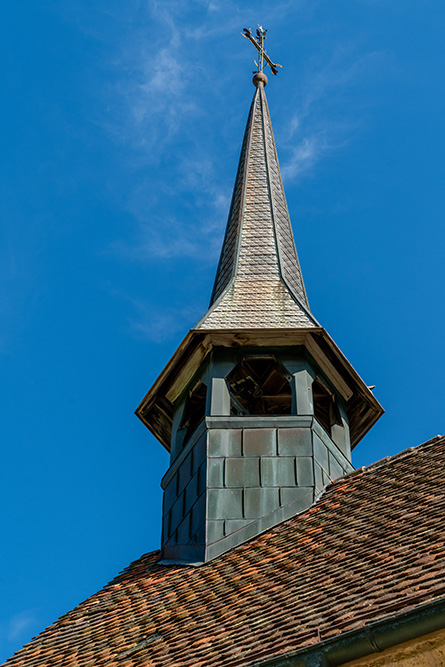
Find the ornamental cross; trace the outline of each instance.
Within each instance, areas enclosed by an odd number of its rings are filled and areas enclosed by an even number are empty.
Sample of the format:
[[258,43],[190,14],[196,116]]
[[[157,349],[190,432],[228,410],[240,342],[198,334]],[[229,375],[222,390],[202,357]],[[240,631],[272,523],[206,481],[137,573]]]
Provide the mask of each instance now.
[[264,60],[269,65],[273,74],[277,75],[278,72],[277,67],[282,68],[281,64],[273,63],[267,54],[264,45],[264,41],[266,38],[267,29],[264,30],[260,24],[256,30],[257,40],[252,34],[251,29],[244,28],[241,34],[248,39],[255,47],[259,53],[258,63],[254,61],[258,69],[254,73],[258,72],[263,72]]

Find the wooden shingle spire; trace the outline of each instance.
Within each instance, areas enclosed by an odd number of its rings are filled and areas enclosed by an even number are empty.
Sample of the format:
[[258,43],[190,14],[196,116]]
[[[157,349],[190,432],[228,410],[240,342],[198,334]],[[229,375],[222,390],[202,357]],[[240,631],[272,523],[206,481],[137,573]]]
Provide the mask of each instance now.
[[209,309],[196,328],[206,330],[213,329],[274,328],[315,327],[319,326],[310,311],[292,232],[280,171],[264,87],[267,83],[267,77],[262,71],[254,75],[253,81],[256,88],[246,127],[225,235]]
[[[294,466],[286,467],[280,457],[286,457],[280,438],[290,437],[289,443],[297,448],[301,428],[311,443],[300,456],[317,458],[315,442],[322,439],[329,451],[344,462],[340,466],[344,472],[350,465],[350,451],[384,412],[376,398],[311,312],[296,251],[264,88],[268,81],[263,69],[267,65],[275,75],[280,65],[272,62],[264,49],[265,30],[259,25],[256,39],[248,29],[244,33],[260,54],[253,80],[255,91],[246,126],[224,240],[208,311],[184,339],[136,411],[141,420],[171,453],[171,469],[165,478],[164,490],[172,503],[175,498],[174,522],[170,523],[170,505],[165,507],[163,558],[207,560],[244,540],[244,527],[252,538],[250,520],[260,521],[260,530],[265,530],[265,516],[283,519],[284,506],[281,499],[293,494],[311,494],[315,487],[311,475],[301,487],[301,473],[292,478]],[[193,463],[193,474],[184,468],[184,479],[195,485],[195,463],[200,460],[210,470],[213,458],[243,459],[245,430],[248,444],[253,437],[253,448],[246,458],[265,455],[273,469],[270,486],[255,462],[248,461],[246,469],[256,468],[248,484],[244,484],[240,460],[232,464],[240,474],[219,477],[217,486],[212,486],[214,478],[200,473],[203,498],[208,491],[200,516],[194,509],[194,535],[189,534],[189,511],[179,498],[183,490],[176,483],[175,470]],[[247,497],[259,495],[251,507],[244,510],[239,490],[245,486]],[[285,466],[283,492],[277,495],[279,466]],[[320,492],[331,474],[330,468],[326,478],[318,476],[316,493]],[[221,445],[220,449],[212,444],[215,437]],[[234,522],[220,527],[225,520]]]

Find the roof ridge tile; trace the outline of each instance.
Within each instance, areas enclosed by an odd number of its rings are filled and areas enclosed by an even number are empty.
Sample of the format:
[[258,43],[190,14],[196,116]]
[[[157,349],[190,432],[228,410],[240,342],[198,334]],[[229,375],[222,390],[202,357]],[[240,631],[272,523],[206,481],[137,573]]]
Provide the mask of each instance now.
[[437,435],[427,441],[416,446],[412,446],[401,451],[393,455],[387,456],[366,466],[362,466],[339,477],[334,480],[328,485],[323,493],[333,486],[345,480],[359,475],[364,473],[365,474],[383,466],[389,462],[404,458],[410,454],[420,454],[422,449],[436,444],[443,440],[445,445],[445,436]]

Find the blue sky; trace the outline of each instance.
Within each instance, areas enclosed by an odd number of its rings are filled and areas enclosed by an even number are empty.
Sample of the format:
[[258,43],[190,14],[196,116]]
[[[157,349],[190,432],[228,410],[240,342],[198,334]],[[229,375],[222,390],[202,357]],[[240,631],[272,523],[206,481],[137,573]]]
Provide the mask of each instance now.
[[2,396],[2,469],[0,531],[3,576],[0,591],[0,659],[8,656],[57,617],[100,588],[132,560],[159,546],[161,499],[159,481],[169,462],[164,451],[132,413],[183,337],[206,310],[227,215],[243,131],[252,95],[253,47],[239,35],[243,27],[267,26],[269,54],[284,67],[266,89],[300,259],[312,310],[380,400],[387,413],[355,450],[355,466],[364,465],[445,432],[443,375],[445,202],[444,189],[444,51],[445,5],[439,0],[319,0],[284,2],[178,1],[28,0],[2,5],[2,189],[0,243],[0,353]]

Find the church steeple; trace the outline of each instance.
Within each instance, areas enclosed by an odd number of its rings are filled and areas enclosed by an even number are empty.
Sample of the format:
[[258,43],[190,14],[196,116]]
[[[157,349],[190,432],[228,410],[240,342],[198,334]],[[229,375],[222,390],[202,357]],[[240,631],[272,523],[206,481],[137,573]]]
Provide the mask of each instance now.
[[264,87],[268,78],[262,73],[254,76],[256,89],[251,106],[243,141],[226,231],[211,299],[210,309],[198,324],[196,329],[265,328],[308,327],[319,326],[310,311],[297,254],[284,192]]
[[263,49],[265,31],[258,30],[258,43],[247,30],[245,34],[260,52],[258,72],[254,76],[255,93],[248,117],[222,251],[208,312],[187,335],[135,413],[171,454],[170,466],[161,483],[164,490],[162,542],[163,562],[203,563],[309,507],[333,479],[351,470],[351,450],[384,412],[378,401],[310,311],[290,224],[264,88],[268,80],[262,69],[264,59],[275,72],[278,71]]

